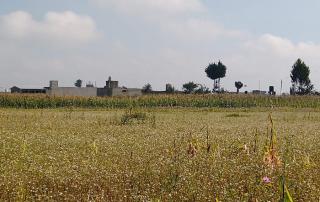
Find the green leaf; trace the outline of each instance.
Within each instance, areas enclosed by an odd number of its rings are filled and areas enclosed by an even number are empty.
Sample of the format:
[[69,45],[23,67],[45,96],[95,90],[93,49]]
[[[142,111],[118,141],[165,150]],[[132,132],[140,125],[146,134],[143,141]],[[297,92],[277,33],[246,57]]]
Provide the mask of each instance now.
[[286,185],[285,186],[285,196],[284,201],[287,202],[293,202],[293,200]]

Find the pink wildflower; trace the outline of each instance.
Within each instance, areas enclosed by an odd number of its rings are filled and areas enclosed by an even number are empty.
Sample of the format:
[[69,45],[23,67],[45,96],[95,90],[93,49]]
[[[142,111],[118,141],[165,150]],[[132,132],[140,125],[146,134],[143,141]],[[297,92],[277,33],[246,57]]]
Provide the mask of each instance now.
[[271,179],[269,177],[265,176],[264,178],[263,176],[263,182],[266,183],[271,183]]

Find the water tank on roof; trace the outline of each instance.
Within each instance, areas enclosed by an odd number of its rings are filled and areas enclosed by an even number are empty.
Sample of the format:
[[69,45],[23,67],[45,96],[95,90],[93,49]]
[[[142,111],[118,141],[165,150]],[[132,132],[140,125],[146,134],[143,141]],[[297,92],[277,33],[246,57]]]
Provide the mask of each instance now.
[[58,81],[56,80],[51,80],[50,83],[49,87],[51,88],[55,88],[58,87]]
[[275,95],[276,93],[275,94],[275,90],[274,86],[269,86],[269,94],[271,95]]

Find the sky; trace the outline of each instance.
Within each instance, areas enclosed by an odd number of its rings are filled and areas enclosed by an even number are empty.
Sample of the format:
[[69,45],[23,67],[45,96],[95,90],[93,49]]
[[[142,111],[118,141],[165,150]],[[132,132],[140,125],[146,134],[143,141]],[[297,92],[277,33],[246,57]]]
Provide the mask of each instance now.
[[281,79],[283,83],[282,92],[288,92],[290,85],[290,69],[299,57],[311,68],[311,79],[316,89],[320,90],[320,12],[320,1],[314,0],[299,1],[295,0],[269,1],[245,0],[113,0],[6,0],[0,0],[0,91],[15,86],[26,88],[48,86],[50,80],[59,80],[59,86],[72,86],[76,79],[82,79],[84,83],[91,82],[102,88],[109,76],[118,81],[121,86],[142,88],[147,82],[151,84],[154,90],[165,90],[165,83],[171,83],[179,90],[184,83],[191,81],[211,87],[213,82],[203,72],[209,63],[221,61],[227,66],[227,73],[221,84],[226,90],[235,91],[234,82],[241,81],[247,86],[241,90],[251,91],[255,89],[268,90],[268,86],[273,85],[280,94]]

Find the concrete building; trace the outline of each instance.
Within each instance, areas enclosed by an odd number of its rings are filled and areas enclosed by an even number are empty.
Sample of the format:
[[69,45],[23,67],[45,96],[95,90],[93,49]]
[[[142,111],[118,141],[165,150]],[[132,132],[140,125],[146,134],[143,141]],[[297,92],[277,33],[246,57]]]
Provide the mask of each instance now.
[[11,88],[11,93],[15,93],[30,94],[28,93],[37,94],[44,94],[46,93],[46,89],[42,88],[44,89],[22,89],[15,86]]
[[108,77],[110,78],[106,81],[106,85],[102,88],[98,88],[94,86],[91,84],[86,85],[86,87],[59,87],[58,81],[50,81],[49,87],[46,87],[42,89],[21,89],[15,86],[11,88],[11,93],[28,93],[32,94],[37,93],[46,94],[52,96],[78,96],[91,97],[98,96],[102,97],[111,96],[141,96],[142,94],[142,89],[134,88],[119,87],[119,82],[117,81],[112,81],[111,77]]
[[97,96],[138,96],[142,95],[142,89],[134,88],[119,87],[119,82],[117,81],[112,81],[110,76],[109,78],[106,82],[106,84],[104,88],[98,88],[97,91]]
[[254,90],[253,89],[252,94],[259,95],[266,95],[267,92],[265,91],[258,90]]

